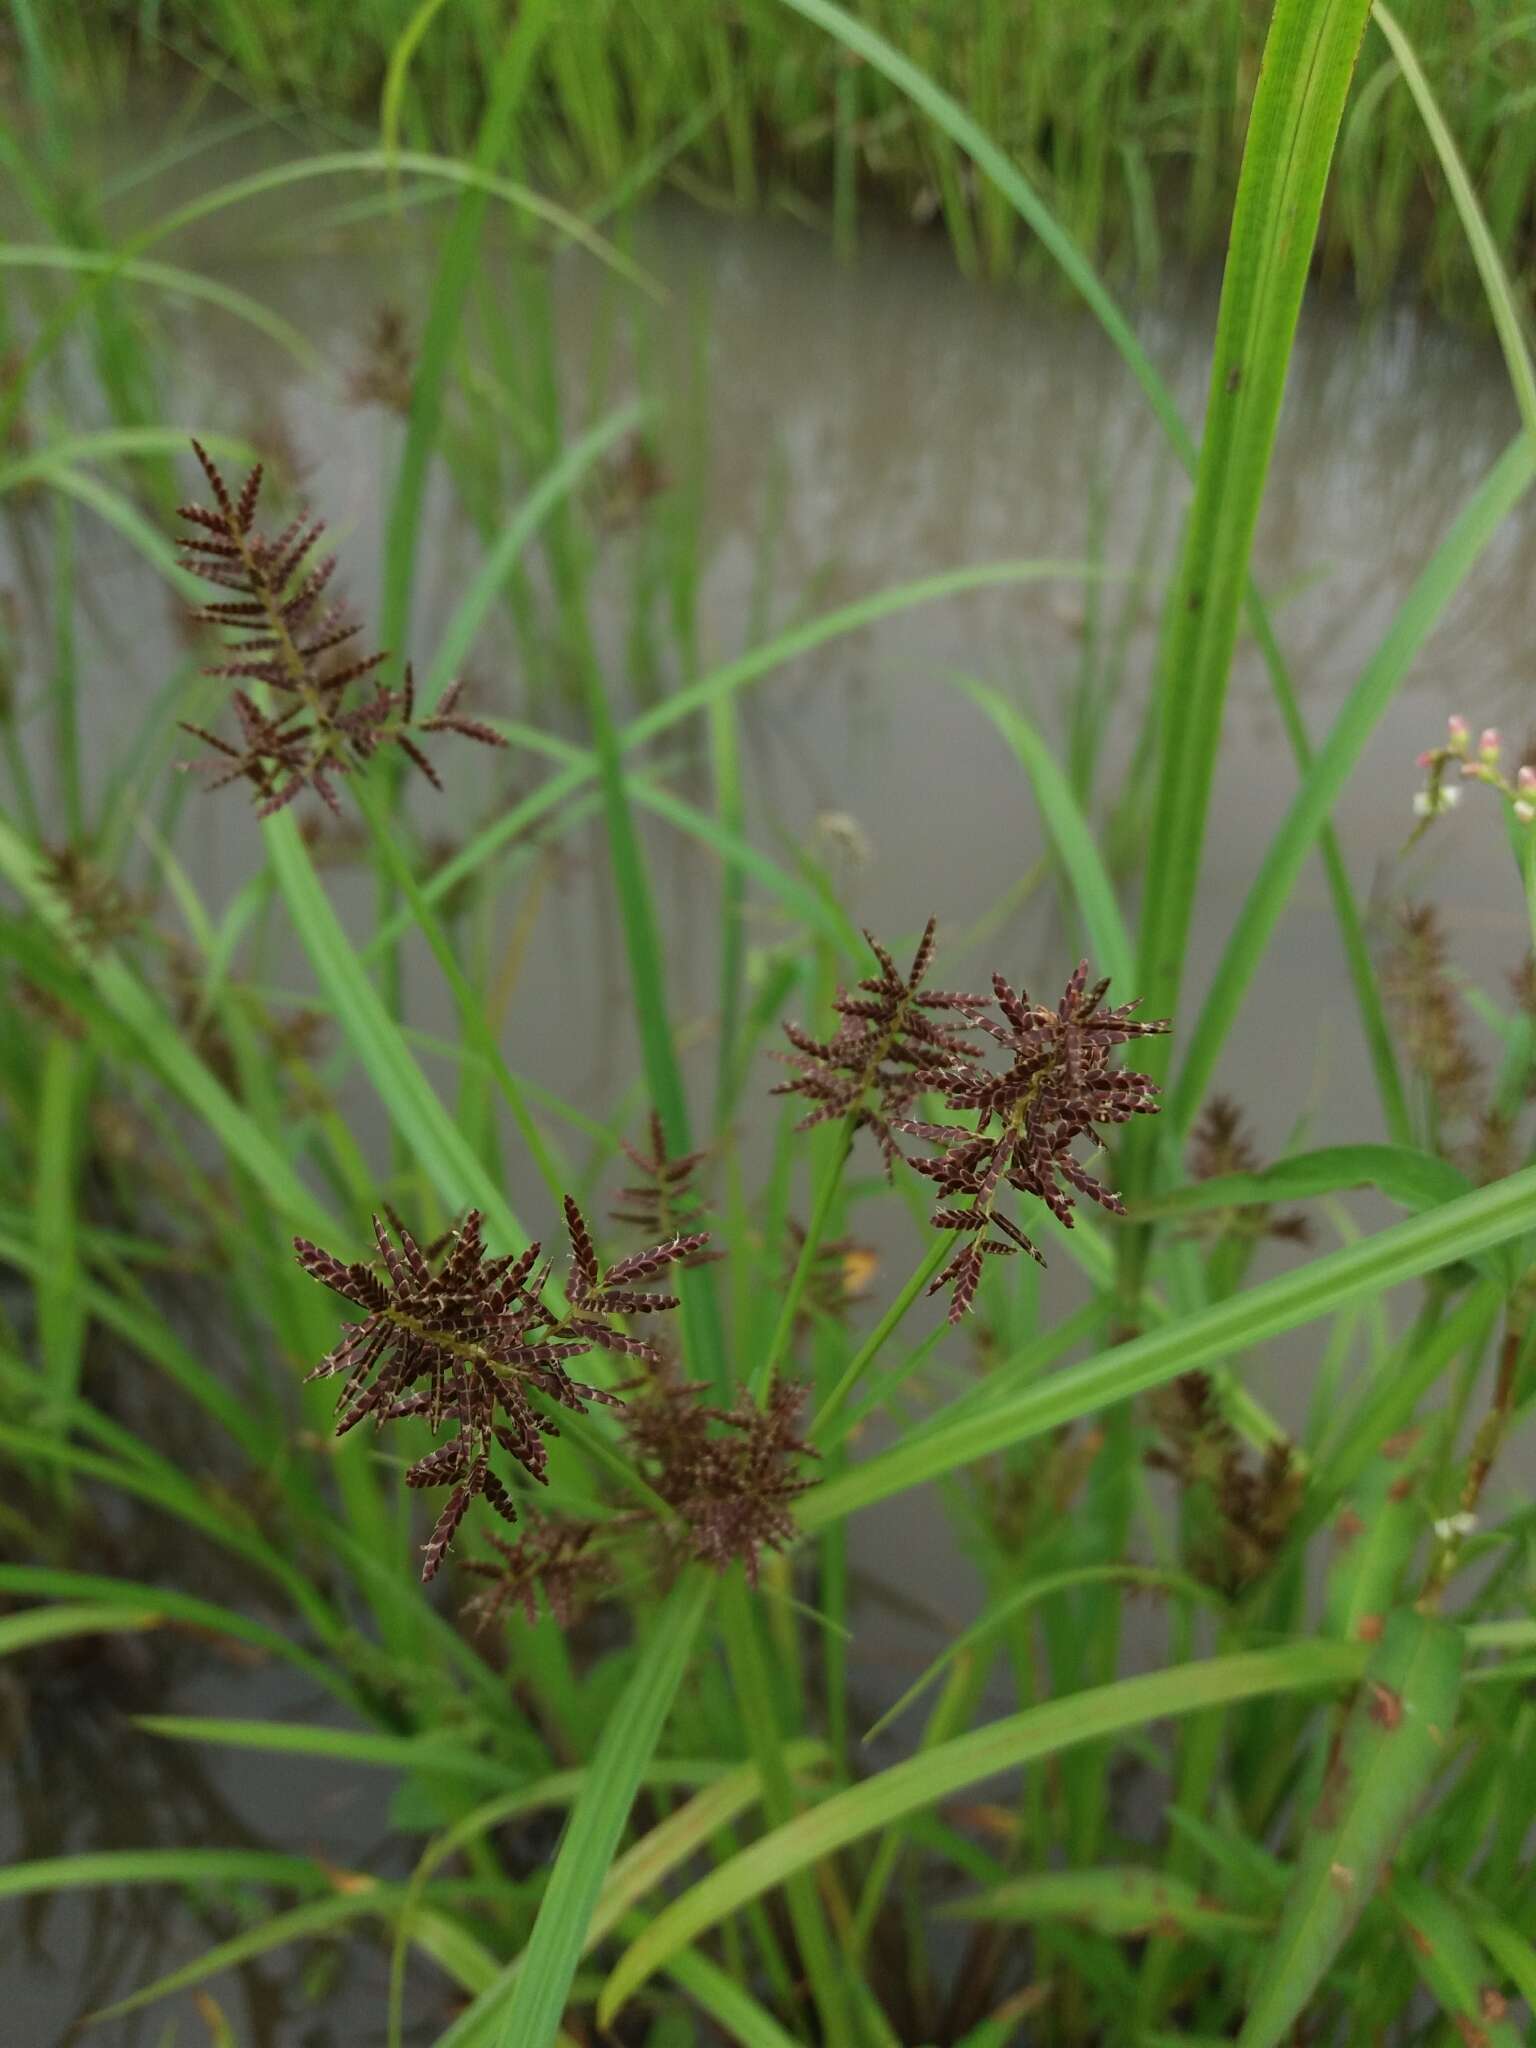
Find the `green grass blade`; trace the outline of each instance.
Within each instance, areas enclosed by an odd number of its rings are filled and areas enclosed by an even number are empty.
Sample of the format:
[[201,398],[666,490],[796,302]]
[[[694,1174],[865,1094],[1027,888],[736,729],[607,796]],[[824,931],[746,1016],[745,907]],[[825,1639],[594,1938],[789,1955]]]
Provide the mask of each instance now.
[[1507,515],[1519,504],[1536,476],[1536,445],[1524,434],[1506,450],[1465,507],[1395,615],[1382,644],[1361,675],[1326,740],[1315,755],[1238,914],[1194,1029],[1173,1091],[1170,1112],[1180,1133],[1187,1130],[1205,1097],[1231,1027],[1303,867],[1368,742],[1438,619]]
[[185,1716],[150,1715],[135,1717],[134,1726],[164,1738],[278,1755],[313,1757],[452,1778],[504,1788],[517,1776],[515,1768],[459,1744],[429,1736],[405,1737],[360,1730],[271,1721]]
[[[667,1973],[724,2031],[726,2038],[744,2048],[803,2048],[730,1973],[702,1955],[691,1952],[673,1957]],[[640,1930],[639,1916],[632,1916],[624,1930],[632,1935]]]
[[36,1232],[47,1253],[36,1269],[35,1293],[38,1341],[45,1382],[42,1421],[47,1424],[72,1403],[78,1390],[86,1325],[81,1289],[77,1186],[81,1174],[84,1125],[94,1061],[88,1049],[64,1031],[52,1031],[44,1047],[38,1096],[33,1190]]
[[[757,1764],[738,1765],[701,1790],[610,1864],[594,1906],[582,1951],[589,1955],[631,1911],[660,1889],[661,1884],[692,1857],[705,1851],[713,1837],[764,1798],[763,1777]],[[825,1745],[811,1737],[784,1744],[783,1768],[793,1781],[825,1767],[830,1757]]]
[[[181,427],[143,425],[105,429],[63,437],[7,463],[0,471],[0,495],[31,482],[53,480],[53,472],[81,461],[108,461],[124,456],[185,455],[192,431]],[[251,444],[234,436],[198,432],[198,437],[212,453],[244,461],[256,459]],[[162,539],[158,558],[168,564],[175,564],[174,548]]]
[[[422,1854],[409,1882],[404,1911],[397,1925],[391,1963],[388,2048],[400,2048],[402,2037],[406,1930],[434,1872],[446,1861],[504,1824],[545,1806],[570,1806],[588,1782],[585,1769],[556,1772],[535,1783],[476,1806],[436,1837]],[[712,1788],[732,1775],[724,1764],[651,1763],[642,1774],[640,1784],[655,1788]],[[601,1893],[589,1932],[589,1944],[601,1938],[601,1932],[594,1934],[604,1913]],[[605,1891],[625,1858],[610,1866],[605,1882]],[[494,1970],[478,1990],[486,1989],[498,1972]]]
[[506,1243],[522,1244],[526,1235],[497,1184],[433,1091],[366,973],[319,880],[291,813],[267,820],[264,829],[270,859],[295,928],[339,1026],[353,1046],[393,1124],[449,1209],[455,1212],[477,1206]]
[[109,251],[77,248],[59,244],[0,243],[0,269],[60,269],[86,273],[111,271],[117,278],[163,291],[166,295],[205,302],[261,332],[284,348],[307,373],[321,369],[324,359],[302,333],[255,298],[222,283],[182,268],[145,259],[127,258]]
[[1389,45],[1433,145],[1477,268],[1526,432],[1536,436],[1536,375],[1519,305],[1459,151],[1409,39],[1391,11],[1379,0],[1375,0],[1370,14]]
[[75,1602],[74,1612],[84,1611],[89,1604],[128,1611],[132,1615],[152,1617],[154,1623],[181,1624],[206,1634],[229,1637],[294,1664],[327,1688],[350,1702],[350,1686],[329,1663],[313,1656],[276,1629],[235,1610],[179,1591],[136,1582],[46,1567],[0,1564],[0,1594]]
[[1442,1621],[1399,1608],[1390,1618],[1346,1720],[1337,1755],[1330,1763],[1323,1812],[1310,1827],[1276,1933],[1266,1949],[1251,1991],[1238,2048],[1278,2048],[1304,2010],[1379,1880],[1399,1834],[1445,1757],[1455,1717],[1463,1651],[1459,1632]]
[[412,58],[436,15],[441,11],[446,0],[421,0],[396,39],[390,53],[380,98],[380,138],[384,148],[392,153],[398,146],[401,108]]
[[1060,1592],[1086,1585],[1112,1585],[1170,1593],[1206,1605],[1221,1605],[1220,1595],[1188,1575],[1152,1567],[1111,1564],[1076,1567],[1045,1575],[1015,1589],[989,1605],[984,1613],[950,1643],[919,1677],[866,1731],[864,1741],[871,1741],[912,1706],[957,1660],[972,1655],[1030,1608]]
[[885,76],[971,157],[980,171],[997,186],[1046,249],[1097,318],[1134,375],[1174,446],[1190,452],[1194,446],[1169,392],[1126,319],[1080,249],[1008,155],[954,99],[879,34],[833,0],[779,0],[781,4],[822,28],[857,57]]
[[82,1635],[141,1632],[159,1625],[160,1617],[150,1606],[134,1609],[107,1603],[83,1603],[34,1607],[0,1617],[0,1657],[12,1655],[36,1645],[65,1640]]
[[308,1858],[255,1850],[173,1848],[160,1850],[99,1851],[39,1860],[0,1868],[0,1900],[66,1891],[148,1884],[253,1884],[303,1887],[323,1885],[326,1881],[324,1869]]
[[[487,1014],[484,996],[473,987],[460,964],[451,939],[431,904],[426,900],[399,835],[375,788],[358,778],[352,793],[372,835],[380,871],[399,889],[450,988],[459,1012],[460,1041],[447,1048],[463,1064],[467,1056],[477,1059],[511,1111],[518,1131],[557,1209],[567,1185],[560,1164],[529,1109],[522,1086],[506,1064]],[[401,1057],[410,1057],[403,1032],[398,1034]]]
[[[621,753],[630,753],[706,708],[830,641],[917,606],[996,587],[1102,574],[1097,564],[1057,560],[1028,560],[973,565],[902,584],[799,624],[675,692],[623,728],[618,735]],[[594,757],[560,771],[532,795],[479,832],[423,886],[433,902],[460,884],[500,850],[584,787],[598,773]],[[370,956],[397,936],[388,928],[373,938],[367,950]]]
[[1031,783],[1043,821],[1068,879],[1091,946],[1094,975],[1108,974],[1121,1002],[1133,994],[1134,954],[1110,877],[1103,863],[1091,829],[1055,756],[1029,720],[996,690],[983,683],[960,678],[959,685],[985,711],[1014,752]]
[[[1019,168],[963,107],[876,32],[830,0],[780,0],[782,4],[822,27],[860,60],[889,80],[929,117],[944,136],[961,148],[1037,237],[1100,324],[1141,387],[1179,460],[1192,475],[1196,469],[1196,447],[1168,388],[1086,256]],[[1360,917],[1348,893],[1345,867],[1331,830],[1321,833],[1322,852],[1389,1130],[1403,1142],[1409,1136],[1400,1083],[1361,937]],[[1288,739],[1304,771],[1309,757],[1294,695],[1269,617],[1256,590],[1249,586],[1247,600],[1257,642],[1268,669]]]
[[562,452],[497,535],[447,623],[426,676],[418,686],[418,700],[424,711],[431,711],[461,669],[488,614],[517,560],[554,507],[563,502],[604,454],[644,417],[644,406],[630,405],[610,412]]
[[[1147,854],[1139,990],[1153,1016],[1176,1014],[1202,861],[1205,823],[1220,741],[1227,682],[1247,589],[1248,563],[1332,152],[1370,0],[1277,0],[1249,122],[1224,278],[1203,438],[1178,571],[1171,591],[1156,686],[1160,705],[1158,782]],[[1145,1139],[1127,1154],[1150,1162],[1154,1149]]]
[[[203,1063],[188,1056],[180,1033],[153,995],[110,948],[76,961],[89,977],[105,1008],[128,1034],[153,1071],[199,1117],[233,1159],[245,1169],[268,1196],[280,1218],[299,1228],[322,1236],[328,1228],[325,1213],[279,1149],[220,1085]],[[35,853],[4,819],[0,817],[0,872],[26,901],[67,957],[75,954],[67,911],[42,882]]]
[[1307,1200],[1344,1190],[1370,1187],[1415,1210],[1428,1209],[1471,1192],[1472,1182],[1449,1161],[1412,1148],[1375,1144],[1362,1144],[1320,1148],[1278,1160],[1271,1166],[1249,1172],[1224,1174],[1140,1200],[1132,1212],[1136,1218],[1169,1220],[1245,1206]]
[[1021,1924],[1053,1919],[1075,1921],[1096,1932],[1127,1938],[1174,1930],[1219,1941],[1234,1933],[1261,1933],[1273,1924],[1261,1916],[1239,1912],[1213,1901],[1191,1882],[1160,1870],[1132,1865],[1090,1870],[1050,1872],[1020,1878],[945,1908],[944,1917]]
[[1300,1642],[1279,1648],[1230,1656],[1122,1681],[1032,1708],[957,1738],[835,1795],[740,1852],[668,1906],[621,1958],[604,1987],[598,2006],[599,2025],[608,2025],[634,1992],[674,1955],[729,1915],[853,1842],[940,1803],[978,1782],[1095,1740],[1104,1740],[1162,1719],[1276,1694],[1325,1690],[1351,1681],[1363,1669],[1363,1653],[1346,1645]]
[[[609,1865],[596,1898],[581,1953],[590,1954],[678,1866],[706,1847],[712,1835],[748,1810],[761,1796],[761,1777],[753,1764],[734,1768],[652,1764],[641,1776],[644,1784],[689,1786],[706,1781],[692,1797]],[[424,1853],[410,1881],[396,1929],[392,1969],[390,2045],[397,2048],[401,2035],[404,1952],[417,1906],[425,1898],[432,1873],[448,1858],[493,1829],[541,1804],[572,1804],[587,1784],[586,1771],[558,1773],[538,1785],[481,1806],[445,1831]],[[787,1746],[785,1764],[796,1775],[820,1768],[828,1761],[825,1746],[810,1739]],[[510,1982],[522,1967],[521,1957],[497,1975]]]
[[560,1848],[526,1952],[443,2034],[437,2048],[468,2048],[470,2044],[493,2039],[503,2048],[544,2048],[559,2028],[591,1917],[646,1768],[685,1672],[692,1645],[713,1590],[710,1580],[696,1573],[683,1581],[653,1623],[652,1632],[624,1694],[607,1722]]
[[1287,1329],[1298,1327],[1359,1299],[1506,1241],[1536,1223],[1536,1167],[1399,1224],[1100,1354],[1050,1379],[946,1424],[940,1417],[918,1440],[898,1446],[813,1489],[800,1504],[798,1520],[808,1533],[854,1511],[1164,1383],[1178,1374],[1212,1365]]
[[[407,429],[389,509],[384,548],[384,598],[380,629],[386,646],[402,651],[409,648],[416,560],[431,458],[438,441],[449,369],[479,257],[482,228],[497,165],[507,155],[535,55],[549,28],[552,12],[550,0],[537,0],[519,10],[508,29],[492,77],[476,140],[472,176],[457,202],[435,277],[412,381]],[[392,179],[407,160],[388,140]]]
[[658,303],[665,301],[665,291],[653,277],[576,214],[515,181],[501,177],[471,163],[422,152],[368,149],[327,153],[271,167],[201,195],[162,218],[129,245],[126,255],[177,233],[203,219],[236,206],[270,198],[274,193],[323,178],[411,173],[484,194],[548,226]]
[[1536,2015],[1536,1949],[1529,1936],[1523,1935],[1480,1896],[1468,1892],[1463,1901],[1473,1932],[1515,1987],[1519,1995]]
[[371,1914],[398,1911],[400,1888],[382,1888],[373,1879],[364,1879],[360,1888],[311,1901],[266,1918],[208,1949],[189,1962],[89,2015],[94,2026],[114,2020],[203,1982],[225,1970],[237,1968],[290,1943],[321,1936]]
[[[630,999],[637,1026],[647,1089],[670,1155],[677,1158],[692,1151],[691,1120],[667,993],[666,960],[644,851],[636,828],[623,761],[620,735],[578,593],[567,591],[565,601],[566,624],[573,637],[582,698],[602,796],[610,866],[630,973]],[[712,1271],[708,1266],[679,1272],[677,1292],[681,1296],[685,1347],[692,1368],[724,1396],[728,1389],[728,1372]]]
[[[1394,1872],[1387,1900],[1406,1937],[1405,1947],[1422,1979],[1466,2048],[1520,2048],[1521,2029],[1503,2015],[1503,1995],[1494,1983],[1489,1956],[1458,1906],[1425,1882],[1407,1873]],[[1500,2003],[1490,2008],[1489,1993]]]

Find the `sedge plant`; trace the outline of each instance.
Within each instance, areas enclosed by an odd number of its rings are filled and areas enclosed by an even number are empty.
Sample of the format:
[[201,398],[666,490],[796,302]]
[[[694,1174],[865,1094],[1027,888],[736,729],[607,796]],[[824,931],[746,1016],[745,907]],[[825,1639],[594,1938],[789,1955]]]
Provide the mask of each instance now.
[[[237,434],[205,434],[179,561],[156,477],[181,441],[138,409],[101,432],[28,440],[73,323],[166,283],[147,227],[106,253],[59,239],[62,290],[24,323],[0,487],[19,521],[40,492],[70,509],[50,535],[65,618],[92,520],[110,520],[209,634],[93,807],[72,768],[61,822],[43,799],[8,698],[0,1080],[12,1135],[1,1204],[0,1446],[7,1463],[0,1644],[46,1706],[66,1648],[98,1660],[122,1637],[222,1647],[304,1687],[305,1714],[133,1715],[119,1742],[157,1758],[196,1747],[367,1765],[395,1781],[391,1858],[378,1870],[230,1839],[29,1851],[0,1875],[0,1898],[163,1889],[204,1905],[205,1946],[105,2004],[108,2026],[192,1993],[237,2038],[209,1985],[292,1946],[389,1955],[380,2035],[515,2048],[588,2040],[947,2048],[1522,2039],[1536,1998],[1532,1524],[1510,1457],[1536,1406],[1533,972],[1523,948],[1500,995],[1465,990],[1433,910],[1408,906],[1378,949],[1330,826],[1363,749],[1435,622],[1536,474],[1529,423],[1463,506],[1326,733],[1307,732],[1250,558],[1299,307],[1369,11],[1366,0],[1278,0],[1247,125],[1206,416],[1198,443],[1076,237],[974,113],[867,20],[825,0],[782,0],[781,19],[912,110],[942,180],[970,163],[990,235],[1033,234],[1120,348],[1194,486],[1148,712],[1154,800],[1135,917],[1101,852],[1111,818],[1084,731],[1067,766],[1014,700],[983,677],[956,680],[952,715],[987,719],[1016,759],[1050,845],[1044,873],[1081,948],[943,985],[946,936],[913,904],[907,940],[861,937],[825,871],[769,854],[749,835],[737,714],[746,690],[845,633],[936,599],[1094,569],[1055,561],[945,571],[797,621],[716,666],[699,655],[687,514],[669,530],[677,673],[636,711],[608,672],[591,617],[603,523],[658,518],[674,484],[633,411],[567,433],[536,235],[567,233],[632,282],[626,252],[527,192],[519,138],[534,63],[555,60],[601,157],[605,103],[545,9],[487,45],[497,80],[469,163],[398,150],[405,66],[439,10],[418,9],[386,86],[386,149],[351,152],[347,175],[434,179],[458,196],[418,343],[383,321],[354,395],[403,417],[384,637],[410,646],[428,467],[441,460],[481,524],[486,563],[426,659],[362,653],[307,518],[268,533]],[[642,1079],[619,1104],[565,1103],[506,1055],[487,910],[537,900],[542,860],[588,819],[605,835]],[[1217,1076],[1257,965],[1313,851],[1322,856],[1384,1126],[1268,1160]],[[1232,652],[1245,625],[1262,651],[1296,765],[1296,792],[1207,985],[1188,971]],[[872,1688],[860,1653],[905,1564],[862,1598],[850,1532],[883,1504],[913,1547],[947,1523],[983,1590],[975,1615],[943,1614],[910,1684]],[[721,1040],[703,1088],[673,988],[642,810],[720,863]],[[1423,756],[1422,828],[1465,786],[1511,847],[1510,896],[1536,917],[1535,765],[1457,721]],[[537,697],[515,725],[455,686],[490,616],[543,650],[578,719],[569,739]],[[476,261],[490,199],[518,209],[528,360],[469,353]],[[229,904],[214,908],[179,848],[194,807],[246,801],[261,848]],[[1519,394],[1532,387],[1522,323],[1444,116],[1430,120]],[[423,824],[469,765],[461,737],[543,776],[435,853]],[[1316,1358],[1308,1413],[1286,1430],[1253,1384],[1265,1345],[1298,1332]],[[454,1007],[450,1042],[414,1024],[403,949],[420,940]],[[73,763],[77,683],[63,634],[53,729]],[[1420,114],[1429,87],[1394,16],[1379,31]],[[784,922],[748,976],[744,911],[759,894]],[[373,926],[342,914],[343,863],[372,871]],[[673,772],[696,722],[707,740],[708,797]],[[359,1079],[389,1127],[387,1159],[354,1124]],[[176,777],[179,720],[211,754],[211,773]],[[172,1535],[124,1571],[123,1518]],[[1404,1214],[1365,1229],[1345,1198],[1363,1188]],[[868,1247],[882,1213],[905,1254],[892,1275]],[[282,942],[310,971],[303,994],[274,979]],[[1039,1265],[1076,1290],[1058,1312]]]

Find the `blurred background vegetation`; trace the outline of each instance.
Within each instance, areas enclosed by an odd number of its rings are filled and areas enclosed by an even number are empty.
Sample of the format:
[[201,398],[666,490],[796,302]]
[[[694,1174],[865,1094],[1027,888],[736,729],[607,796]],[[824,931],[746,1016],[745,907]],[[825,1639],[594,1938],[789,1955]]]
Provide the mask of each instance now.
[[[713,207],[781,208],[822,221],[848,246],[869,215],[906,217],[947,235],[965,272],[995,278],[1044,263],[1009,204],[887,78],[773,0],[581,0],[561,8],[538,53],[517,144],[524,176],[568,198],[613,190],[664,157],[670,181]],[[1122,275],[1152,276],[1169,258],[1215,259],[1224,242],[1269,9],[1255,0],[938,0],[857,0],[850,10],[965,106],[1025,172],[1084,250]],[[9,65],[31,76],[41,64],[81,112],[113,106],[160,74],[197,70],[214,88],[373,130],[381,100],[404,145],[455,152],[471,148],[512,12],[504,0],[267,0],[131,0],[80,7],[21,2],[11,13]],[[1483,317],[1474,264],[1446,196],[1436,154],[1386,47],[1369,44],[1352,91],[1317,249],[1323,274],[1352,278],[1364,299],[1406,286],[1453,314]],[[1528,285],[1536,220],[1536,35],[1524,0],[1404,0],[1397,13],[1440,103],[1452,112],[1460,149],[1508,272]]]

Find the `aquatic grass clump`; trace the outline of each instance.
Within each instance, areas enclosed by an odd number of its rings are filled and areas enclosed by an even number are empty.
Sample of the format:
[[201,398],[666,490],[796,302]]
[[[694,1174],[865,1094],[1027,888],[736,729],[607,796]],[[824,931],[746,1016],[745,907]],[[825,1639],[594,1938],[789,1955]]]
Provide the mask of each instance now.
[[[200,559],[242,577],[227,677],[277,729],[240,772],[264,815],[261,862],[227,905],[204,899],[157,726],[97,800],[69,766],[73,698],[49,704],[65,772],[59,827],[8,724],[0,953],[38,999],[0,1008],[0,1450],[26,1504],[0,1530],[0,1656],[40,1661],[128,1638],[154,1678],[168,1649],[239,1659],[242,1717],[149,1714],[111,1729],[115,1753],[173,1789],[110,1847],[60,1850],[60,1744],[0,1894],[158,1886],[210,1918],[176,1970],[134,1958],[111,2017],[196,1990],[231,2039],[252,1964],[262,1984],[246,2033],[329,2025],[458,2048],[729,2038],[773,2048],[1002,2048],[1022,2034],[1068,2048],[1518,2040],[1529,2027],[1536,1875],[1521,1787],[1536,1767],[1531,1513],[1513,1450],[1536,1411],[1536,1162],[1520,1116],[1536,1082],[1531,986],[1466,991],[1441,944],[1384,969],[1365,946],[1351,869],[1327,834],[1364,747],[1439,615],[1536,476],[1536,444],[1522,436],[1468,500],[1328,730],[1309,735],[1249,551],[1366,0],[1278,0],[1253,112],[1199,459],[1169,392],[1068,235],[976,119],[832,0],[794,0],[863,61],[830,65],[849,120],[880,77],[942,131],[950,187],[1041,232],[1127,357],[1197,486],[1130,794],[1154,799],[1150,876],[1134,889],[1106,855],[1093,700],[1065,758],[1004,690],[965,683],[1017,756],[1047,844],[1031,875],[1070,961],[1088,955],[1148,1016],[1078,968],[1055,1003],[1056,946],[966,995],[929,988],[936,934],[865,959],[835,875],[757,838],[744,690],[869,620],[1070,564],[955,570],[794,622],[717,664],[691,643],[683,692],[634,716],[594,613],[601,530],[683,517],[644,461],[589,484],[635,410],[567,438],[549,323],[466,330],[486,187],[465,183],[419,332],[368,396],[408,405],[388,526],[385,638],[411,646],[411,567],[436,463],[476,517],[487,553],[430,657],[430,702],[494,613],[580,688],[510,732],[534,775],[437,869],[392,771],[420,726],[353,635],[317,652],[330,586],[282,619],[317,564],[250,576],[255,487],[215,493]],[[545,873],[599,808],[643,1079],[567,1102],[515,1068],[512,988]],[[1224,1067],[1254,975],[1313,850],[1321,849],[1380,1106],[1355,1098],[1316,1145],[1295,1102],[1234,1100]],[[1297,757],[1297,790],[1203,997],[1189,1001],[1191,936],[1214,911],[1204,830],[1233,649],[1251,627]],[[230,1817],[165,1766],[187,1744],[368,1764],[400,1781],[375,1830],[410,1878],[344,1867],[316,1807],[297,1845],[220,1847]],[[638,807],[707,851],[719,874],[717,1004],[675,987]],[[105,509],[160,570],[165,544],[71,437],[21,479],[59,514],[49,644],[67,677],[74,523]],[[532,0],[508,21],[474,177],[511,161],[546,37],[591,25]],[[367,927],[291,811],[310,773],[349,780],[379,913]],[[360,2003],[326,2012],[270,1959],[319,1936]],[[753,1107],[749,1077],[779,1018],[834,1005],[832,1026],[792,1033],[789,1089]],[[1477,1188],[1436,1122],[1436,1094],[1502,1120]],[[530,1244],[516,1129],[569,1241],[555,1261]],[[710,743],[685,801],[660,736],[700,715]],[[267,1020],[294,999],[327,1030],[290,1071]],[[1515,902],[1536,915],[1519,779],[1507,785]],[[112,463],[175,453],[177,435],[139,422],[108,438]],[[34,1690],[28,1759],[71,1726],[53,1689]],[[458,1035],[423,1030],[431,956],[456,1004]],[[1312,1382],[1283,1427],[1264,1390],[1299,1365]],[[672,612],[687,639],[695,563],[673,556]],[[701,1117],[688,1049],[716,1055],[713,1116]],[[90,305],[142,278],[106,249]],[[1277,1157],[1252,1134],[1258,1110],[1299,1121]],[[137,908],[154,890],[180,915],[169,941]],[[1012,875],[998,904],[963,907],[993,930],[1021,900]],[[385,2011],[368,1949],[381,1926],[392,1951]],[[44,390],[53,340],[27,346],[28,391]],[[425,7],[418,33],[457,33],[462,12]],[[293,991],[282,947],[299,948],[315,988]],[[358,1127],[360,1077],[389,1132]],[[849,1171],[866,1130],[886,1173]],[[348,1305],[340,1339],[313,1277]],[[1051,1287],[1017,1249],[1052,1249]],[[1518,320],[1499,324],[1523,387]]]

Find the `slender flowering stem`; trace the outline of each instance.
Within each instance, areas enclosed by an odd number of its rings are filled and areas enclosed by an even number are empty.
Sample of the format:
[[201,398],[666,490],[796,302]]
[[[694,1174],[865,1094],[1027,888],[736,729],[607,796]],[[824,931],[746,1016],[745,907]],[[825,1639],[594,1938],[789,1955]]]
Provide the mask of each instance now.
[[950,1252],[953,1238],[946,1235],[937,1238],[863,1346],[858,1350],[813,1420],[807,1438],[813,1442],[818,1440],[871,1363],[900,1324],[913,1304],[927,1289]]
[[789,1346],[800,1307],[822,1243],[851,1150],[858,1118],[849,1114],[841,1126],[838,1144],[818,1188],[813,1209],[769,1345],[750,1382],[755,1393],[770,1383],[780,1369]]

